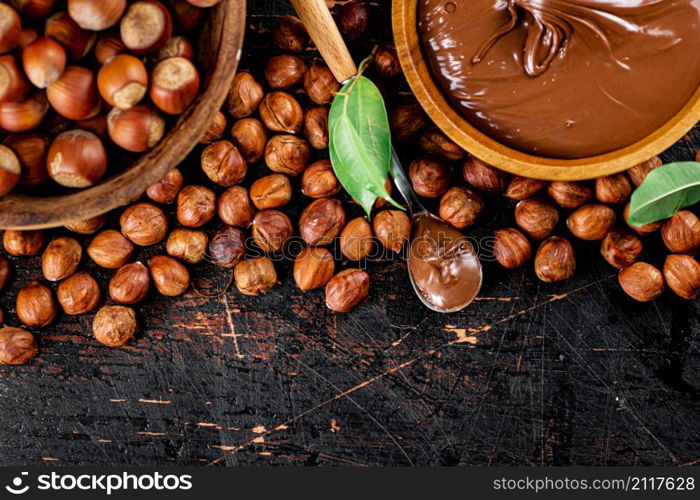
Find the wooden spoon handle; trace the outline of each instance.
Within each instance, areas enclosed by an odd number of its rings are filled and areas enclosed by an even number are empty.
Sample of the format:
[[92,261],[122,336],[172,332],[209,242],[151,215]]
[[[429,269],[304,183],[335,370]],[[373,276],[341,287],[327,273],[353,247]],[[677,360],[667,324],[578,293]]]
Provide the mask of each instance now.
[[357,68],[324,0],[291,0],[292,4],[326,63],[338,81],[342,83],[357,74]]

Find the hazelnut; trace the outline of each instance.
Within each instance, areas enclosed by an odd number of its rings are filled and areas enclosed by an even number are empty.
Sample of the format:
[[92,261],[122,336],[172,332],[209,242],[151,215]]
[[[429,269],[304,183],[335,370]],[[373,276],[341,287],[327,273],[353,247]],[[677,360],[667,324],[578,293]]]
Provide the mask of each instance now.
[[264,91],[262,87],[249,72],[239,72],[234,78],[233,82],[228,94],[226,102],[226,108],[229,113],[234,119],[238,119],[250,116],[256,111],[264,96]]
[[100,138],[94,134],[80,129],[77,129],[62,133],[54,139],[48,151],[46,163],[51,178],[57,183],[67,187],[76,188],[84,188],[92,186],[104,176],[107,166],[107,159],[106,152]]
[[[372,210],[377,210],[383,207],[388,203],[386,199],[381,197],[376,199],[372,207]],[[384,185],[385,190],[390,197],[392,194],[393,187],[389,176],[387,176]],[[360,203],[356,200],[352,198],[352,202],[359,205]]]
[[409,170],[409,174],[414,190],[418,195],[430,198],[440,197],[446,192],[449,186],[449,166],[445,163],[439,160],[431,158],[423,158],[412,161]]
[[328,127],[329,111],[328,107],[322,106],[312,106],[307,109],[304,116],[303,130],[306,138],[314,149],[320,150],[327,149],[329,144],[329,132]]
[[409,217],[405,212],[398,210],[385,210],[376,214],[373,220],[373,230],[377,238],[385,248],[394,252],[399,253],[410,238],[411,226],[411,221]]
[[46,167],[46,156],[50,143],[49,138],[41,134],[26,134],[22,135],[10,135],[2,143],[9,147],[16,155],[20,163],[22,170],[22,174],[20,178],[20,185],[29,186],[35,186],[45,183],[49,178],[48,171]]
[[553,201],[563,208],[573,210],[578,208],[589,202],[593,197],[593,192],[586,184],[579,182],[554,181],[549,185],[548,192]]
[[183,36],[174,36],[168,40],[166,44],[157,54],[156,58],[157,62],[170,57],[181,57],[193,61],[194,59],[194,48],[188,39]]
[[135,311],[129,307],[121,306],[103,306],[96,314],[94,318],[92,327],[93,333],[97,341],[108,346],[123,346],[132,338],[137,328],[137,323]]
[[253,118],[246,118],[235,122],[231,129],[232,140],[245,159],[250,163],[258,163],[263,157],[267,140],[267,131],[260,120]]
[[642,226],[633,226],[628,223],[630,208],[630,203],[628,203],[625,208],[623,212],[623,216],[625,221],[630,228],[637,233],[643,236],[648,235],[656,231],[661,227],[662,223],[661,221],[658,221],[646,224]]
[[327,283],[325,296],[327,307],[331,310],[337,312],[349,312],[359,305],[368,295],[369,291],[369,283],[370,279],[367,273],[358,269],[347,269],[337,274]]
[[210,262],[220,267],[227,268],[233,268],[245,256],[246,250],[244,233],[240,229],[234,228],[224,228],[216,233],[209,245],[209,250],[207,256]]
[[29,131],[39,126],[49,109],[45,93],[41,92],[37,93],[22,101],[16,102],[5,102],[0,104],[0,126],[7,132],[20,133]]
[[293,273],[294,279],[298,287],[303,291],[307,291],[319,288],[326,285],[333,275],[335,267],[335,262],[331,253],[326,248],[308,247],[302,250],[295,259]]
[[183,260],[188,263],[193,264],[199,263],[203,260],[208,244],[208,237],[206,233],[199,231],[181,228],[177,228],[170,233],[166,245],[166,250],[169,255]]
[[208,145],[203,151],[201,155],[201,166],[204,172],[210,180],[222,186],[227,187],[237,184],[244,178],[247,172],[247,165],[245,160],[237,148],[230,142],[226,140],[221,140]]
[[330,198],[321,198],[314,201],[310,204],[302,211],[299,222],[299,229],[301,236],[308,245],[313,246],[323,246],[331,244],[344,226],[346,221],[346,216],[342,204],[339,200]]
[[272,37],[273,43],[280,49],[295,52],[302,52],[309,42],[309,36],[303,24],[297,17],[287,15],[281,18],[273,30]]
[[120,35],[125,46],[132,51],[140,55],[156,53],[165,46],[172,34],[172,19],[168,9],[157,0],[142,0],[131,3],[120,21]]
[[5,230],[3,237],[3,245],[5,250],[9,255],[16,256],[29,256],[36,255],[42,248],[44,240],[44,235],[42,231],[33,231]]
[[74,274],[80,262],[82,255],[82,247],[75,239],[67,237],[58,237],[50,242],[43,254],[41,264],[44,277],[50,281],[59,281],[65,279]]
[[517,176],[512,178],[504,194],[505,197],[519,201],[532,197],[548,186],[546,181]]
[[[46,65],[55,66],[60,62],[57,60],[53,65],[48,52],[45,57],[38,56],[32,46],[37,47],[42,42],[34,42],[29,45],[29,50],[26,49],[21,52],[24,54],[31,54],[33,57],[27,61],[29,64],[22,62],[27,78],[23,73],[21,65],[16,57],[8,54],[0,56],[0,74],[2,77],[0,88],[0,103],[20,101],[25,99],[30,90],[30,86],[27,77],[33,82],[42,76],[35,77],[33,73],[40,73],[45,72],[44,68]],[[45,38],[48,42],[59,46],[59,50],[62,49],[57,43]],[[60,75],[60,71],[57,76],[54,72],[56,78]],[[63,61],[65,61],[65,52]],[[37,81],[37,83],[45,83]]]
[[4,145],[0,145],[0,196],[3,196],[13,190],[18,183],[20,179],[22,171],[20,162],[16,154],[8,147]]
[[16,314],[20,321],[29,327],[36,328],[44,327],[52,323],[56,316],[57,312],[57,307],[53,296],[51,290],[42,284],[36,281],[32,281],[20,290],[16,299]]
[[215,214],[216,210],[216,194],[211,190],[203,186],[187,186],[178,194],[177,209],[177,219],[180,224],[187,227],[200,227],[210,221]]
[[391,78],[401,73],[401,68],[396,49],[393,45],[381,45],[376,51],[374,57],[374,65],[376,72],[380,77],[387,78]]
[[87,249],[87,253],[96,264],[107,269],[117,269],[126,263],[131,256],[134,248],[133,244],[121,234],[115,230],[110,229],[101,232],[94,237]]
[[463,177],[465,181],[477,189],[485,192],[499,194],[504,192],[509,182],[509,175],[473,157],[471,157],[463,163],[462,170]]
[[292,194],[291,184],[287,176],[280,174],[272,174],[258,179],[251,185],[250,192],[250,197],[255,206],[260,210],[282,207],[290,201]]
[[156,288],[161,295],[169,297],[174,297],[183,294],[189,286],[190,282],[190,276],[186,267],[174,258],[164,255],[156,255],[149,260],[148,264],[153,282]]
[[616,229],[607,234],[603,240],[601,246],[601,254],[606,261],[614,267],[620,269],[630,265],[636,261],[641,253],[643,246],[641,240],[635,235],[629,231],[624,229]]
[[635,187],[638,187],[645,179],[649,172],[662,165],[661,160],[657,155],[649,160],[633,167],[628,170],[627,173],[632,182]]
[[333,170],[330,160],[320,160],[309,166],[303,173],[301,180],[301,188],[303,194],[312,198],[319,198],[332,196],[338,193],[342,188]]
[[262,101],[259,108],[260,117],[268,129],[275,132],[294,134],[300,131],[303,123],[303,111],[297,100],[291,95],[285,92],[277,91],[266,95]]
[[226,117],[223,112],[217,111],[212,120],[207,130],[204,135],[200,140],[200,143],[205,144],[209,144],[217,140],[221,139],[226,130],[227,125],[227,121]]
[[114,107],[107,116],[107,126],[109,138],[116,144],[127,151],[138,153],[152,149],[162,138],[165,132],[165,121],[152,107],[142,104],[124,110]]
[[56,13],[46,20],[44,30],[44,35],[57,41],[65,47],[72,59],[79,59],[85,56],[91,49],[95,42],[96,36],[94,32],[82,29],[65,11]]
[[168,221],[163,211],[158,207],[149,203],[139,203],[128,208],[123,212],[120,218],[121,233],[133,243],[140,246],[151,246],[163,240],[167,234],[168,226]]
[[[0,256],[0,292],[7,285],[10,279],[11,273],[11,267],[10,263],[8,259],[1,255]],[[2,323],[0,320],[0,324]]]
[[519,201],[515,208],[515,220],[518,226],[531,238],[535,240],[541,240],[550,236],[554,230],[559,220],[559,214],[557,209],[547,201],[536,198]]
[[146,298],[150,284],[150,278],[148,269],[142,262],[136,262],[121,266],[112,278],[109,284],[109,296],[117,303],[128,305],[136,304],[141,302]]
[[293,55],[283,54],[270,58],[264,67],[264,75],[269,87],[274,90],[284,90],[296,86],[302,81],[307,69],[306,65],[300,57]]
[[72,19],[82,28],[86,30],[97,31],[101,31],[116,25],[119,21],[126,8],[126,0],[103,0],[100,2],[94,2],[94,0],[68,0],[67,5],[68,12]]
[[624,291],[632,298],[640,302],[647,302],[655,299],[663,293],[664,289],[664,280],[661,272],[653,266],[644,262],[636,262],[620,270],[618,277],[618,281]]
[[374,246],[373,234],[369,223],[365,217],[359,217],[349,221],[340,234],[340,248],[342,253],[347,259],[357,261],[364,259],[371,253]]
[[250,200],[247,190],[241,186],[234,186],[223,192],[219,198],[217,211],[220,219],[227,225],[236,227],[245,228],[251,224],[255,214],[255,210]]
[[38,347],[34,336],[26,330],[20,328],[8,327],[2,327],[0,330],[0,364],[17,365],[26,364],[38,354]]
[[119,54],[109,58],[102,66],[97,75],[97,83],[100,94],[105,101],[111,106],[123,109],[131,108],[141,101],[146,94],[148,81],[148,73],[144,64],[141,59],[127,54]]
[[416,101],[403,103],[396,106],[389,115],[391,132],[395,139],[402,142],[412,139],[422,131],[426,125],[427,119],[420,105]]
[[293,176],[299,175],[307,167],[311,154],[311,150],[307,142],[293,135],[276,135],[271,138],[266,147],[265,152],[265,164],[274,172],[281,173]]
[[9,5],[4,3],[0,5],[0,14],[2,17],[2,26],[0,26],[0,53],[9,51],[16,47],[20,36],[21,29],[21,20],[16,10]]
[[314,103],[320,105],[327,105],[331,103],[339,89],[340,85],[331,71],[325,63],[316,61],[311,64],[304,77],[304,88],[310,100]]
[[690,300],[697,299],[700,295],[700,264],[692,256],[681,254],[675,255],[668,255],[664,264],[663,271],[663,275],[670,289],[680,297]]
[[68,66],[55,81],[46,88],[46,97],[52,108],[62,116],[73,121],[85,119],[95,115],[99,109],[99,96],[94,72],[89,69],[78,66]]
[[668,249],[674,253],[695,253],[700,247],[700,219],[693,213],[687,210],[680,210],[672,217],[664,222],[661,228],[661,235],[664,242]]
[[183,113],[196,98],[200,87],[200,76],[194,64],[189,60],[183,57],[169,57],[158,62],[152,71],[149,93],[151,100],[156,107],[167,114],[174,115]]
[[103,216],[97,216],[92,218],[72,223],[65,226],[65,228],[75,233],[88,235],[96,232],[104,226],[105,221]]
[[277,252],[282,250],[287,240],[293,236],[293,229],[290,219],[283,213],[276,210],[264,210],[255,214],[252,227],[252,236],[257,246],[262,250],[266,252]]
[[499,230],[495,231],[493,248],[495,259],[499,264],[508,269],[514,269],[519,267],[529,260],[532,254],[532,249],[529,241],[518,229],[508,228]]
[[179,169],[173,168],[157,183],[147,189],[146,193],[149,198],[157,203],[168,204],[175,200],[175,199],[182,188],[184,182],[182,174]]
[[608,206],[597,204],[588,204],[578,209],[570,215],[567,221],[567,226],[572,234],[580,239],[592,241],[603,239],[612,229],[615,223],[616,217],[615,212]]
[[119,54],[123,53],[127,50],[121,39],[120,35],[118,33],[109,32],[101,34],[94,47],[94,51],[93,52],[96,59],[99,64],[104,64],[109,59]]
[[350,41],[354,41],[358,40],[368,31],[369,25],[369,11],[367,5],[363,3],[358,3],[352,2],[341,6],[339,10],[338,21],[340,32]]
[[535,272],[539,279],[544,282],[561,282],[573,277],[575,271],[576,265],[574,250],[569,241],[563,238],[557,236],[553,236],[542,242],[535,256]]
[[484,207],[483,199],[477,193],[466,187],[452,187],[445,193],[440,202],[439,213],[440,217],[459,229],[463,229],[472,225],[481,213]]
[[98,306],[100,299],[100,290],[98,285],[94,278],[85,272],[75,274],[64,280],[58,285],[57,292],[58,301],[67,315],[79,315],[84,314],[94,309]]
[[273,263],[269,258],[263,256],[239,262],[234,269],[234,278],[237,288],[242,294],[254,296],[262,294],[267,292],[277,284],[277,275]]
[[464,159],[466,154],[461,148],[438,129],[432,128],[425,132],[420,138],[419,143],[425,153],[436,156],[449,161],[456,161]]
[[596,197],[601,203],[612,204],[626,203],[630,198],[632,191],[632,187],[627,177],[624,173],[597,178],[595,182]]

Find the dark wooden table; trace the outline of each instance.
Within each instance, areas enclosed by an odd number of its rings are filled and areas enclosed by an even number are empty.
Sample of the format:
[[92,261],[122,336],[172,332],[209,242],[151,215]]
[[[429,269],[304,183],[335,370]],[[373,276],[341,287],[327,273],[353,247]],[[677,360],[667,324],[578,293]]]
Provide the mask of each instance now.
[[[189,294],[177,300],[154,298],[141,310],[142,332],[130,346],[120,349],[102,347],[90,337],[91,317],[66,318],[40,333],[41,355],[27,367],[0,367],[0,464],[127,464],[454,465],[519,464],[542,465],[680,465],[700,462],[700,368],[699,303],[683,301],[668,294],[650,304],[636,304],[619,290],[614,271],[599,258],[597,244],[577,244],[579,269],[574,280],[557,286],[539,283],[530,268],[508,273],[489,263],[480,299],[465,312],[445,316],[426,311],[412,293],[402,261],[370,263],[372,285],[370,299],[352,314],[333,315],[324,306],[321,292],[302,294],[293,285],[288,264],[278,266],[283,284],[265,297],[248,299],[234,290],[215,300]],[[249,51],[243,65],[256,65],[265,53],[266,27],[289,8],[284,0],[251,0]],[[13,298],[19,286],[40,275],[36,259],[14,260],[18,275],[11,290],[0,298],[3,309],[13,318]],[[512,209],[501,201],[489,200],[489,209],[473,233],[478,237],[512,221]],[[698,130],[663,157],[667,159],[691,159],[700,142]],[[389,37],[388,0],[373,3],[376,37]],[[644,257],[659,265],[663,252],[659,243],[649,244]],[[196,271],[201,279],[226,281],[226,275],[206,268]]]

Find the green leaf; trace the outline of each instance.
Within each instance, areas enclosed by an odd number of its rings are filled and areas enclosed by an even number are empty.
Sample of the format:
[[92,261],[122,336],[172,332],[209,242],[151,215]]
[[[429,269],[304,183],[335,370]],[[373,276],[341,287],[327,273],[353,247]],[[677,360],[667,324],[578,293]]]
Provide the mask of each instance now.
[[700,201],[700,163],[694,162],[680,162],[663,165],[651,171],[640,186],[632,195],[629,219],[631,225],[639,226],[671,217],[681,209],[694,204]]
[[329,119],[330,140],[329,145],[331,161],[336,175],[345,189],[364,209],[369,216],[376,198],[383,198],[398,206],[391,198],[385,188],[391,160],[391,136],[388,118],[383,98],[376,86],[367,77],[357,76],[345,85],[336,96],[330,110]]

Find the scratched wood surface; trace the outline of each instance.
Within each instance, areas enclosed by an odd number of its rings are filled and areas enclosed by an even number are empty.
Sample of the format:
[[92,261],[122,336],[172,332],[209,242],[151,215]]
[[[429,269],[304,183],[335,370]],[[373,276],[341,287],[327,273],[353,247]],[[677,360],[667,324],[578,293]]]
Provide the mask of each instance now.
[[[464,313],[443,316],[424,309],[410,290],[404,262],[369,263],[372,286],[369,300],[352,314],[336,315],[326,311],[320,292],[302,294],[292,285],[289,265],[278,265],[283,284],[264,298],[247,298],[233,291],[215,300],[189,294],[175,301],[153,297],[141,311],[142,332],[131,346],[115,350],[98,345],[89,334],[91,317],[65,318],[39,334],[42,355],[26,367],[0,367],[0,464],[127,464],[448,465],[523,464],[540,465],[683,465],[700,461],[700,368],[699,305],[666,295],[652,304],[636,304],[619,291],[613,271],[599,259],[597,245],[577,244],[579,270],[574,280],[555,286],[538,283],[531,268],[509,273],[487,263],[485,286],[479,300]],[[243,64],[254,67],[265,57],[265,28],[289,8],[284,0],[250,1],[248,52]],[[12,299],[20,286],[39,275],[37,259],[15,260],[16,278],[9,293],[0,297],[0,306],[12,317]],[[512,221],[512,208],[498,200],[489,200],[489,209],[473,233],[478,237]],[[372,3],[376,38],[388,38],[388,0]],[[691,158],[700,143],[698,130],[666,155],[665,160]],[[225,282],[227,277],[204,266],[194,271],[200,280]],[[647,247],[645,257],[658,264],[663,252],[654,242]],[[109,276],[87,266],[106,281]]]

